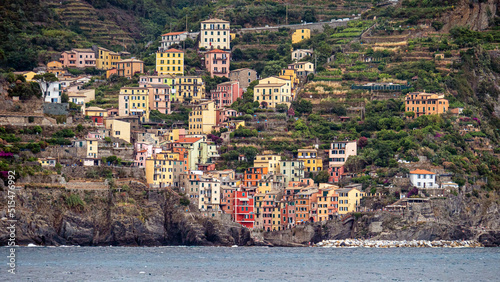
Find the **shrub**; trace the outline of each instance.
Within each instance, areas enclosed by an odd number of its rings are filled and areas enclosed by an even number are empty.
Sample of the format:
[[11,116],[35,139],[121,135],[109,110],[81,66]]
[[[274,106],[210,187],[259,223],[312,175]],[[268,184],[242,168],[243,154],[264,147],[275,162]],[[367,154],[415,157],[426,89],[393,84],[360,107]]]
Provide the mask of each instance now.
[[70,194],[69,196],[65,196],[65,201],[69,208],[75,208],[77,209],[84,208],[85,204],[78,194]]

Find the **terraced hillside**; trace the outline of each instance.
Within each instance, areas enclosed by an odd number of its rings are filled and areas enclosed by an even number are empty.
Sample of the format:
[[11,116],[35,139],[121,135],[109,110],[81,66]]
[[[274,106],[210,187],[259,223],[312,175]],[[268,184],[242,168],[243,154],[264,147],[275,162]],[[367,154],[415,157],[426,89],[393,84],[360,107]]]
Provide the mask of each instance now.
[[[135,35],[125,26],[119,26],[117,19],[126,16],[119,12],[116,14],[111,13],[111,10],[96,10],[93,6],[82,0],[77,0],[57,1],[47,1],[47,6],[53,9],[59,16],[62,23],[78,33],[80,33],[84,36],[91,39],[94,43],[107,46],[116,45],[126,46],[134,42],[132,35]],[[129,20],[134,20],[129,15]]]

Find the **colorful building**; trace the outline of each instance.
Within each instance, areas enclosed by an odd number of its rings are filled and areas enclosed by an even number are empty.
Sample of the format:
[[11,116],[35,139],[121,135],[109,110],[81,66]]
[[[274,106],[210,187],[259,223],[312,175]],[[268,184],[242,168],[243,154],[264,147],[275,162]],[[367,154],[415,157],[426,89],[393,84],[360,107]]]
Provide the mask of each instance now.
[[198,209],[201,211],[217,212],[221,212],[220,206],[221,202],[221,184],[219,179],[211,178],[201,178],[199,182],[199,186]]
[[267,108],[275,108],[279,104],[285,104],[288,106],[290,106],[292,99],[291,81],[289,80],[273,76],[265,79],[259,80],[259,84],[254,87],[254,100],[260,103],[262,107]]
[[405,112],[413,112],[415,118],[424,115],[442,114],[447,112],[449,107],[449,101],[443,97],[445,96],[431,93],[419,92],[413,92],[407,94],[405,98]]
[[121,59],[121,55],[120,54],[98,46],[97,50],[96,67],[97,69],[106,70],[112,69],[117,67],[117,63],[122,60]]
[[149,92],[149,110],[156,110],[164,114],[170,114],[171,112],[170,90],[171,90],[170,86],[166,84],[150,84],[147,88]]
[[289,182],[298,181],[302,178],[304,178],[304,172],[305,168],[304,161],[302,160],[289,160],[285,161],[281,161],[280,171],[285,177],[285,186],[288,186]]
[[55,158],[49,157],[45,158],[39,158],[38,161],[39,162],[41,166],[49,166],[53,167],[55,166],[57,162]]
[[196,105],[193,109],[189,114],[189,134],[207,134],[211,133],[212,129],[216,124],[216,118],[215,103],[211,101]]
[[297,77],[304,79],[305,77],[306,79],[309,74],[314,74],[315,72],[315,68],[313,63],[309,62],[295,62],[297,63],[289,64],[288,67],[289,69],[293,69],[296,71]]
[[128,143],[132,142],[131,141],[131,123],[112,118],[109,118],[104,121],[106,129],[110,130],[110,136],[116,138],[120,139]]
[[266,167],[250,167],[244,171],[244,174],[243,185],[247,187],[255,187],[258,185],[258,181],[262,179],[262,177],[268,173],[268,168]]
[[232,199],[233,206],[232,208],[234,221],[242,225],[243,226],[251,229],[254,228],[254,222],[255,218],[254,211],[254,199],[247,194],[249,193],[242,191],[234,191]]
[[317,198],[318,204],[318,221],[323,221],[330,220],[334,218],[338,212],[338,195],[336,191],[338,188],[338,186],[334,186],[330,187],[321,189],[320,187]]
[[271,173],[278,173],[280,172],[280,168],[281,156],[279,155],[257,155],[255,158],[254,163],[254,167],[263,167],[268,168],[268,172]]
[[218,84],[216,88],[210,91],[210,99],[215,102],[215,108],[219,108],[231,106],[238,98],[242,98],[243,94],[243,89],[239,87],[239,83],[240,82],[236,81],[223,82],[225,83]]
[[297,29],[292,35],[292,44],[295,44],[300,42],[304,40],[306,40],[310,38],[310,30],[308,29]]
[[199,49],[204,48],[207,50],[217,49],[230,50],[230,22],[219,19],[214,18],[201,22],[200,34]]
[[91,48],[87,49],[73,49],[70,51],[66,51],[62,52],[59,61],[63,67],[70,68],[79,68],[96,67],[96,61],[95,52]]
[[197,76],[181,76],[175,78],[174,83],[175,91],[172,90],[171,101],[180,102],[187,101],[194,102],[198,102],[204,98],[205,86],[202,78]]
[[62,77],[65,72],[66,72],[63,67],[62,63],[61,63],[58,61],[52,61],[47,63],[47,71],[48,73],[52,73],[57,77]]
[[184,52],[180,50],[171,48],[165,51],[159,52],[156,53],[156,72],[160,75],[169,75],[167,74],[176,75],[184,75]]
[[360,204],[360,202],[364,195],[363,191],[362,193],[358,188],[342,188],[344,189],[340,189],[336,190],[336,191],[338,195],[338,213],[341,215],[349,213],[356,212]]
[[304,161],[305,168],[305,172],[312,172],[314,173],[323,170],[323,162],[322,158],[318,157],[317,150],[315,149],[298,149],[298,159],[303,159]]
[[229,77],[230,56],[230,52],[227,52],[219,49],[215,49],[205,53],[205,61],[204,59],[206,69],[210,73],[211,77],[217,76],[220,77]]
[[129,79],[137,73],[144,73],[144,61],[132,58],[128,59],[122,60],[116,63],[117,73],[118,76],[125,77],[129,78]]
[[147,88],[141,87],[124,87],[120,89],[119,98],[119,111],[118,115],[121,117],[130,116],[139,116],[142,122],[149,120],[149,92]]
[[146,180],[150,187],[160,188],[165,187],[174,187],[174,171],[173,173],[174,164],[181,162],[180,160],[170,159],[167,156],[168,152],[162,152],[157,154],[156,154],[151,157],[146,159],[146,164],[145,168],[146,176]]

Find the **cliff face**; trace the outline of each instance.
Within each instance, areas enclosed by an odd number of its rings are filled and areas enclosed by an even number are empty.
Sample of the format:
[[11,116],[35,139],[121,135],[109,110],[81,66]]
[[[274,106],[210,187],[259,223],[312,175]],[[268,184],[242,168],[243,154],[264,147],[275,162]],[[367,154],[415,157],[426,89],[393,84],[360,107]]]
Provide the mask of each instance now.
[[[31,243],[42,245],[58,245],[107,246],[111,245],[126,246],[187,245],[249,245],[253,243],[248,230],[236,224],[223,224],[219,221],[205,218],[196,213],[184,212],[188,208],[179,204],[179,195],[169,192],[148,192],[132,185],[128,191],[112,192],[107,190],[99,191],[84,191],[70,192],[64,189],[25,188],[20,190],[16,197],[16,235],[17,243],[23,245]],[[0,245],[6,245],[8,237],[7,228],[10,223],[6,220],[7,214],[6,200],[0,204],[0,215],[2,219],[0,223]],[[5,200],[7,194],[5,187],[0,193]],[[77,198],[81,199],[84,205],[78,204]]]
[[448,32],[452,28],[456,26],[469,26],[473,30],[479,31],[487,29],[491,24],[495,16],[498,12],[499,0],[476,1],[470,0],[462,0],[455,9],[442,17],[442,22],[446,24],[443,27],[443,31]]
[[500,246],[500,205],[498,199],[489,198],[485,199],[453,197],[433,200],[427,203],[412,205],[412,210],[403,214],[383,212],[360,214],[343,222],[339,220],[303,225],[290,230],[262,233],[263,242],[278,246],[306,245],[310,242],[316,242],[329,239],[349,239],[347,238],[390,240],[477,240],[487,246]]

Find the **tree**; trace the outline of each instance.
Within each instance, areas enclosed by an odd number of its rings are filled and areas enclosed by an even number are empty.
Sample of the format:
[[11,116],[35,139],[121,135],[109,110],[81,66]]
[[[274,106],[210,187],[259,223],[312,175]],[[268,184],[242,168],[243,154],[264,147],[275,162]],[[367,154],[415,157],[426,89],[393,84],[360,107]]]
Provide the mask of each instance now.
[[268,104],[266,101],[262,101],[261,104],[262,108],[267,108]]
[[289,107],[285,104],[278,104],[277,106],[276,104],[276,109],[277,111],[282,113],[287,112],[288,108]]
[[47,96],[50,85],[54,82],[58,81],[58,78],[52,73],[46,73],[42,74],[38,74],[33,77],[33,80],[37,81],[40,86],[42,93],[43,97]]
[[315,178],[315,182],[318,183],[328,183],[329,174],[327,170],[323,170],[319,172],[318,173]]
[[308,114],[312,112],[312,104],[310,101],[303,99],[299,99],[301,100],[296,100],[292,102],[292,106],[295,110],[296,113],[299,113],[299,115],[307,113]]

